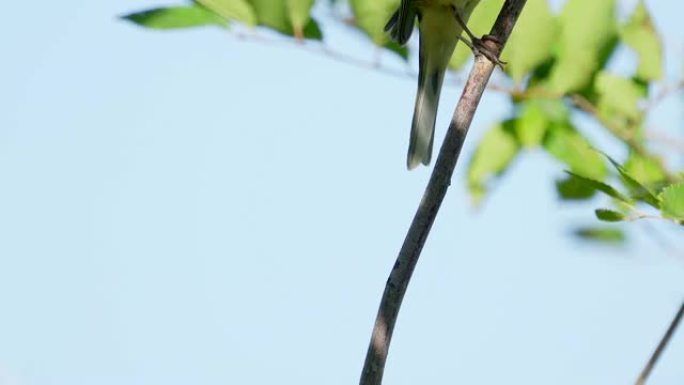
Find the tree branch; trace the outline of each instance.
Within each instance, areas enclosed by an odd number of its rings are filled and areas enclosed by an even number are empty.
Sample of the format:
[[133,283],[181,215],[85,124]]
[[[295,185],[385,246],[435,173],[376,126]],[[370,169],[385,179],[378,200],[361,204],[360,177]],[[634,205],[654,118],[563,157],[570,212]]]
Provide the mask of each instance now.
[[675,316],[668,329],[654,352],[639,376],[634,385],[643,385],[647,379],[662,353],[670,340],[682,318],[684,315],[684,304],[683,302],[678,312]]
[[[382,378],[393,331],[404,295],[426,240],[451,181],[453,173],[470,125],[486,85],[495,67],[493,63],[482,56],[478,56],[460,98],[428,184],[393,268],[387,281],[376,318],[360,381],[360,385],[381,385]],[[498,57],[513,28],[527,0],[506,0],[490,34],[502,44],[499,48],[490,40],[485,40],[484,44]]]

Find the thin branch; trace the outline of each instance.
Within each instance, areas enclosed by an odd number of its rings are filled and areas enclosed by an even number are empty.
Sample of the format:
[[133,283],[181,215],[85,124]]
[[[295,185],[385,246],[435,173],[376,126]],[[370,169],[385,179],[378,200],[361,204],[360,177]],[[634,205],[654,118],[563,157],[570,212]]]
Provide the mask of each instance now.
[[650,235],[650,239],[658,245],[662,250],[671,255],[679,259],[679,261],[684,261],[684,249],[680,248],[671,241],[655,227],[651,225],[648,221],[642,221],[641,223],[643,227]]
[[684,153],[684,138],[680,138],[670,135],[666,132],[662,130],[649,129],[645,131],[646,138],[653,142],[663,146],[679,152]]
[[310,53],[323,55],[335,61],[354,66],[359,68],[372,70],[392,76],[402,78],[417,78],[417,74],[408,71],[404,71],[383,66],[377,59],[373,60],[365,60],[334,49],[324,43],[314,44],[310,42],[287,38],[270,38],[258,33],[253,30],[234,32],[233,35],[237,38],[243,41],[275,46],[278,45],[286,45],[294,47]]
[[[394,328],[403,298],[423,247],[451,181],[453,173],[470,125],[487,83],[495,67],[493,63],[481,56],[478,56],[463,91],[453,116],[443,144],[424,194],[386,284],[376,318],[360,380],[360,385],[380,385]],[[502,44],[499,48],[490,39],[484,43],[498,57],[514,26],[527,0],[506,0],[490,34]]]
[[[240,40],[268,45],[289,45],[307,52],[327,57],[332,60],[359,68],[375,71],[391,76],[399,78],[417,79],[418,74],[408,69],[402,70],[385,66],[380,59],[384,49],[380,47],[375,47],[373,60],[359,58],[320,42],[305,41],[300,39],[278,38],[270,38],[260,34],[254,29],[232,31],[233,35]],[[626,131],[599,117],[595,108],[590,102],[579,95],[572,95],[570,99],[577,108],[592,115],[616,137],[624,142],[639,154],[648,153],[643,146]],[[533,88],[525,90],[507,87],[502,85],[487,83],[486,90],[504,94],[514,98],[526,99],[538,97],[553,99],[561,98],[566,95],[552,93],[542,88]],[[663,100],[675,93],[684,90],[684,79],[674,84],[662,88],[659,93],[647,102],[643,111],[647,112]],[[661,132],[645,131],[648,139],[680,151],[684,150],[684,141],[667,135]],[[443,82],[445,87],[463,87],[464,79],[460,76],[453,76],[452,80]],[[330,16],[342,24],[354,26],[354,21],[338,15]],[[653,159],[658,163],[662,165],[661,161],[648,154],[648,158]],[[450,71],[453,75],[457,71]]]
[[634,221],[648,219],[655,220],[659,221],[660,220],[671,222],[669,221],[671,220],[658,215],[640,213],[636,213],[627,217],[626,216],[625,221],[633,222]]
[[633,208],[630,213],[630,214],[625,216],[624,220],[631,222],[641,220],[649,220],[660,221],[677,224],[679,223],[677,220],[665,217],[661,215],[655,214],[649,214]]
[[674,94],[683,90],[684,90],[684,80],[680,80],[680,81],[674,84],[670,85],[666,85],[651,99],[647,101],[646,110],[650,110],[659,104],[665,99]]
[[629,147],[640,155],[647,157],[650,157],[650,155],[640,142],[634,138],[631,134],[624,129],[603,118],[599,113],[597,109],[589,100],[578,94],[573,94],[569,97],[575,107],[591,115],[605,127],[616,137],[626,143]]
[[589,100],[578,94],[574,94],[569,97],[575,107],[591,115],[606,128],[614,136],[625,143],[629,148],[639,155],[654,162],[658,165],[661,170],[665,173],[665,178],[669,183],[674,183],[677,179],[669,173],[668,169],[662,159],[652,154],[640,141],[636,139],[632,133],[614,124],[609,120],[602,117],[596,108]]
[[[383,65],[381,60],[381,56],[386,50],[380,47],[375,47],[374,59],[370,60],[357,57],[336,49],[322,42],[305,41],[288,38],[269,37],[261,34],[254,30],[240,30],[238,31],[230,31],[234,37],[244,42],[275,46],[280,45],[287,45],[304,51],[309,53],[326,57],[334,61],[360,68],[378,72],[392,77],[408,79],[418,79],[418,73],[409,69],[408,67],[404,70],[398,69]],[[448,87],[463,87],[465,80],[460,74],[465,71],[450,69],[448,72],[452,75],[450,80],[445,80],[443,86]],[[513,95],[511,90],[505,86],[488,83],[487,90],[508,95]]]
[[639,376],[634,385],[643,385],[649,376],[652,370],[656,364],[662,353],[671,339],[677,327],[681,321],[684,315],[684,303],[683,303],[675,316],[668,329],[654,352]]

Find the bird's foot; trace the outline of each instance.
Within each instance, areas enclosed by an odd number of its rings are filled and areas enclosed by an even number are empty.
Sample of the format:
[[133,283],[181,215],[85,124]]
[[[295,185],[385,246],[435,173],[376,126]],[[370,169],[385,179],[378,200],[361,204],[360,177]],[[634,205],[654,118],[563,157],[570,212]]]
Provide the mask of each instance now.
[[497,38],[489,34],[485,35],[481,38],[476,37],[467,26],[457,9],[452,6],[451,8],[456,20],[463,30],[468,36],[469,40],[459,36],[459,39],[463,41],[473,52],[476,55],[481,54],[503,70],[503,67],[506,63],[500,60],[493,50],[484,44],[485,41],[490,41],[495,44],[500,48],[502,47],[502,42]]
[[481,39],[474,36],[470,36],[470,40],[460,37],[458,38],[462,41],[472,50],[475,55],[481,55],[485,57],[497,66],[503,70],[505,65],[507,63],[499,59],[495,52],[489,47],[485,43],[485,41],[490,41],[500,47],[501,45],[500,41],[495,37],[491,35],[484,35]]

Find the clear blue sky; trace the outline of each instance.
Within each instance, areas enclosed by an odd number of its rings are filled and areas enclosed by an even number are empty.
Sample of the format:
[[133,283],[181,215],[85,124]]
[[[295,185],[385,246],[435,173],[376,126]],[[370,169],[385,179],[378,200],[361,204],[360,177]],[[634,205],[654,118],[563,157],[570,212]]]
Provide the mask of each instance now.
[[[0,385],[356,384],[382,289],[429,173],[425,168],[407,173],[404,164],[415,81],[352,66],[285,44],[268,45],[241,41],[225,31],[209,29],[165,33],[141,30],[114,17],[165,1],[70,1],[54,2],[7,2],[0,30],[0,181]],[[596,247],[576,242],[568,233],[574,224],[594,223],[591,209],[603,201],[571,206],[557,202],[551,181],[563,168],[539,152],[521,158],[478,212],[470,207],[463,180],[465,161],[461,163],[411,284],[397,326],[386,372],[386,384],[631,384],[684,297],[684,258],[667,253],[640,224],[629,225],[630,241],[623,247]],[[668,73],[672,80],[681,69],[684,34],[680,18],[684,10],[679,2],[650,1],[669,48]],[[684,330],[680,330],[652,376],[652,384],[672,385],[684,383]],[[505,115],[507,106],[497,95],[485,96],[465,148],[466,157],[488,125]],[[340,50],[371,61],[375,53],[361,40],[333,26],[329,28]],[[681,100],[667,101],[655,123],[682,132]],[[444,93],[437,137],[441,137],[460,90],[453,87]],[[652,224],[676,244],[682,237],[670,227]]]

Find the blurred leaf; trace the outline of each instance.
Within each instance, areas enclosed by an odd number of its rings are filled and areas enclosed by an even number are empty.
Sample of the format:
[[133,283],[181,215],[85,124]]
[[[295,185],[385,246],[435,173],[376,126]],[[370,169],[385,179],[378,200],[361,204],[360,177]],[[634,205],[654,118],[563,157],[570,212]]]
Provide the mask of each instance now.
[[598,100],[597,107],[600,115],[605,118],[610,120],[621,119],[623,116],[632,121],[636,121],[640,120],[642,113],[637,104],[639,100],[645,96],[643,88],[632,80],[624,78],[604,72],[600,72],[595,79],[595,89],[598,94]]
[[322,32],[317,22],[313,19],[309,19],[309,20],[305,26],[303,32],[303,37],[307,39],[318,40],[322,40],[323,36]]
[[570,170],[576,173],[598,180],[603,180],[607,173],[604,161],[600,154],[592,148],[589,142],[567,122],[555,123],[550,125],[543,143],[546,150],[555,157],[569,166]]
[[225,27],[229,24],[224,19],[200,6],[180,6],[176,7],[156,8],[122,16],[121,18],[127,20],[144,27],[156,29],[173,29],[212,25],[216,26]]
[[608,155],[604,154],[619,173],[622,180],[626,187],[630,189],[632,198],[643,201],[655,208],[660,209],[660,202],[656,196],[645,186],[627,173],[623,166],[618,163]]
[[588,187],[602,192],[613,198],[618,200],[626,204],[631,206],[633,204],[632,200],[624,195],[618,191],[613,187],[605,183],[586,177],[579,175],[569,171],[565,171],[569,174],[577,179],[577,182],[585,184]]
[[518,139],[523,146],[530,148],[540,145],[543,139],[550,122],[554,117],[549,115],[549,105],[553,103],[546,99],[530,99],[521,104],[521,111],[520,115],[516,121],[515,128],[515,132]]
[[355,18],[356,25],[370,38],[373,43],[379,46],[385,46],[389,40],[388,34],[384,31],[384,27],[394,12],[400,6],[400,0],[348,0]]
[[486,190],[486,184],[491,178],[501,175],[506,169],[519,150],[519,146],[511,130],[515,124],[515,120],[510,120],[503,123],[497,124],[488,131],[480,142],[471,160],[467,174],[469,190],[474,202],[477,203],[482,199]]
[[547,117],[550,122],[559,123],[563,123],[569,121],[570,113],[567,106],[562,99],[554,98],[555,99],[546,98],[541,99],[534,99],[534,101],[539,107]]
[[574,234],[579,237],[585,240],[595,241],[609,243],[621,243],[625,241],[625,237],[624,233],[620,230],[615,228],[593,227],[586,227],[575,230]]
[[294,33],[297,38],[304,38],[304,30],[310,20],[310,12],[315,0],[286,0],[287,7],[289,12],[289,16]]
[[[489,33],[494,22],[503,5],[503,0],[488,0],[480,2],[471,15],[467,23],[468,27],[476,36],[480,36]],[[449,68],[456,70],[460,69],[473,55],[469,47],[461,42],[457,44],[456,48],[449,64]],[[465,33],[462,35],[465,37]]]
[[684,183],[678,183],[667,187],[658,195],[662,202],[661,212],[664,217],[674,219],[680,221],[684,221]]
[[580,90],[589,85],[593,76],[601,67],[607,50],[614,45],[617,35],[614,8],[615,0],[567,0],[559,18],[560,24],[560,31],[556,56],[556,61],[550,75],[550,85],[554,92],[563,93]]
[[251,5],[254,8],[258,24],[270,27],[280,32],[287,33],[286,31],[293,30],[288,15],[285,0],[248,0]]
[[664,181],[666,176],[664,171],[658,163],[652,159],[647,158],[632,152],[624,166],[627,173],[643,183],[651,186],[656,185]]
[[[296,36],[294,27],[291,20],[291,15],[288,6],[287,0],[248,0],[255,10],[257,24],[268,27],[283,34],[291,36]],[[309,39],[321,40],[322,33],[315,20],[309,18],[302,32],[304,36],[297,36]]]
[[220,16],[228,20],[235,20],[243,23],[249,26],[254,26],[256,23],[256,17],[253,9],[246,0],[195,0],[196,3],[200,4]]
[[637,4],[637,5],[628,22],[620,28],[620,37],[628,46],[634,50],[638,57],[639,63],[636,72],[636,76],[640,79],[648,81],[660,79],[662,76],[663,59],[662,48],[662,44],[643,0]]
[[594,196],[597,190],[579,180],[571,175],[568,175],[568,177],[564,179],[556,181],[556,189],[561,199],[568,200],[585,200]]
[[505,68],[515,82],[520,83],[526,74],[540,64],[546,61],[551,57],[552,47],[557,37],[558,27],[555,16],[550,11],[547,0],[529,0],[526,5],[510,37],[502,54],[502,59],[508,62]]
[[625,220],[625,215],[619,212],[607,209],[596,209],[595,214],[598,219],[602,221],[611,222],[617,222]]

